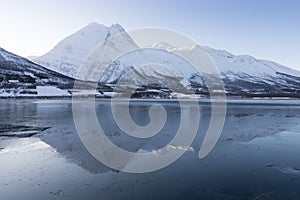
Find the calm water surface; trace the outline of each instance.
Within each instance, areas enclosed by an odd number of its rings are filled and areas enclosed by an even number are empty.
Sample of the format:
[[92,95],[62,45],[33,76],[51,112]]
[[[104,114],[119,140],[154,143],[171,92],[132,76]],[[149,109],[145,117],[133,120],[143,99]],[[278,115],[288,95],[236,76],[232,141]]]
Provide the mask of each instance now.
[[[80,141],[74,125],[71,100],[4,100],[0,101],[0,120],[2,131],[0,135],[0,192],[1,200],[36,199],[69,199],[73,200],[82,199],[184,199],[251,199],[255,200],[268,199],[300,199],[300,107],[295,105],[265,105],[259,104],[229,105],[224,130],[216,146],[210,154],[204,159],[198,159],[198,152],[210,119],[210,109],[208,104],[201,104],[200,128],[192,146],[195,151],[187,151],[178,161],[163,169],[155,172],[143,174],[129,174],[112,170],[95,160],[87,151]],[[108,100],[96,100],[96,108],[99,122],[102,126],[107,136],[120,147],[133,152],[141,150],[151,151],[167,144],[174,136],[178,128],[181,113],[180,108],[176,102],[163,102],[168,114],[168,119],[165,126],[158,135],[147,139],[136,139],[124,133],[115,125]],[[148,110],[152,102],[135,102],[130,105],[131,116],[139,126],[149,124]],[[4,137],[3,134],[10,134],[24,131],[24,127],[38,128],[47,127],[48,129],[30,137]],[[187,106],[183,111],[187,119],[194,120],[193,108]]]

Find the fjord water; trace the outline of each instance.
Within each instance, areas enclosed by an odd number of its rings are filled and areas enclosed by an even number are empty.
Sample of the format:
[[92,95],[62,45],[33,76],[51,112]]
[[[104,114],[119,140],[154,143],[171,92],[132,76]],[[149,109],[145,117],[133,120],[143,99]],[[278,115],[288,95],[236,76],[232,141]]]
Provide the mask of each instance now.
[[[0,132],[0,191],[1,199],[73,199],[207,199],[300,199],[300,108],[297,101],[291,101],[291,105],[286,103],[268,104],[259,103],[229,104],[224,128],[221,137],[212,152],[203,159],[198,159],[198,152],[207,128],[210,118],[210,106],[206,103],[200,103],[200,121],[198,134],[192,145],[192,149],[188,151],[178,160],[169,166],[156,172],[141,174],[130,174],[111,170],[92,157],[81,143],[73,121],[71,100],[41,100],[1,99],[0,104],[0,119],[2,127],[13,127],[6,132],[18,132],[18,127],[44,127],[50,127],[30,137],[3,137],[4,132]],[[156,136],[146,139],[140,139],[134,138],[124,133],[116,126],[111,112],[109,100],[96,100],[96,109],[99,121],[109,139],[121,148],[131,151],[151,151],[166,145],[175,135],[179,124],[180,116],[183,111],[187,120],[193,120],[194,115],[192,107],[187,107],[181,110],[177,102],[162,102],[167,111],[168,118],[164,128]],[[149,108],[154,101],[139,101],[130,103],[130,112],[136,123],[140,125],[147,125],[150,120],[148,114]],[[120,110],[125,105],[120,104]]]

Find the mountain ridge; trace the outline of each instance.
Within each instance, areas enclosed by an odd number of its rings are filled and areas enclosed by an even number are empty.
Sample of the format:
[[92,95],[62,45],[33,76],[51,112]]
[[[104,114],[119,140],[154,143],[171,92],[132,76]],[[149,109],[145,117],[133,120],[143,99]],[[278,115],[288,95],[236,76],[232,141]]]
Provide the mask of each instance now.
[[0,74],[0,97],[29,96],[67,96],[69,95],[66,89],[71,89],[75,80],[67,76],[48,69],[36,64],[29,60],[12,53],[0,47],[0,65],[1,69]]
[[[120,78],[131,70],[131,76],[127,77],[128,84],[142,84],[144,80],[149,80],[149,73],[152,79],[162,85],[168,85],[170,81],[175,82],[169,75],[176,74],[178,82],[182,81],[182,77],[175,73],[176,70],[189,81],[190,85],[196,93],[208,95],[208,90],[202,75],[193,70],[187,63],[171,55],[172,52],[184,52],[193,55],[195,48],[200,48],[207,52],[219,70],[224,83],[227,95],[254,96],[285,96],[300,97],[300,71],[285,66],[272,61],[260,59],[247,55],[235,55],[225,50],[218,50],[207,46],[181,47],[173,47],[166,43],[158,42],[151,46],[166,51],[160,53],[148,51],[134,52],[120,58],[107,67],[99,80],[103,84],[115,84]],[[132,49],[137,46],[128,34],[121,34],[126,36],[119,46],[109,46],[109,38],[119,33],[123,33],[126,30],[119,24],[113,24],[109,27],[96,23],[91,23],[59,42],[52,50],[40,57],[33,59],[33,61],[49,69],[73,78],[78,79],[77,73],[82,63],[99,44],[107,45],[112,52],[118,51],[122,52],[128,46]],[[153,63],[153,61],[170,66],[174,69],[166,69],[161,73],[154,73],[156,69],[154,65],[149,65],[142,71],[138,68],[145,63]],[[106,67],[105,62],[94,60],[91,64],[100,63],[101,67]],[[187,83],[178,85],[186,87]]]
[[124,31],[123,27],[116,23],[108,27],[104,25],[93,22],[72,34],[68,36],[56,45],[47,53],[39,57],[33,59],[33,61],[47,68],[69,76],[76,79],[77,69],[83,60],[88,56],[89,52],[104,41],[106,40],[106,38],[118,33],[119,32]]

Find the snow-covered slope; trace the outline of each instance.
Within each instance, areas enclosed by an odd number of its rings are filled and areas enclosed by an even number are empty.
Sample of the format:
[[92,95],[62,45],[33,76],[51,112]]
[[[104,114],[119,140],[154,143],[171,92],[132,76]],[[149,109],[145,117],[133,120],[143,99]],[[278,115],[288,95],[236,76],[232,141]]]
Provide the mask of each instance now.
[[[270,61],[260,60],[247,55],[242,55],[236,56],[226,51],[213,49],[209,47],[197,46],[184,48],[180,47],[173,47],[165,43],[158,42],[152,46],[163,51],[151,50],[145,50],[137,52],[132,52],[121,57],[107,68],[100,78],[100,82],[107,83],[115,83],[127,72],[131,70],[131,77],[127,78],[129,84],[142,82],[142,80],[149,80],[150,76],[156,82],[166,85],[171,81],[175,81],[170,79],[170,75],[174,75],[183,87],[186,83],[182,84],[182,77],[186,78],[197,92],[207,94],[207,89],[204,81],[202,77],[189,63],[174,55],[172,52],[179,52],[192,55],[197,59],[196,48],[201,48],[209,54],[221,73],[225,85],[226,93],[233,95],[238,95],[255,96],[259,95],[272,96],[300,96],[300,72]],[[105,49],[94,52],[99,55],[106,54],[113,54],[118,51],[122,51],[134,48],[136,45],[129,35],[125,35],[125,38],[118,45],[107,42],[107,39],[113,35],[125,31],[118,23],[108,27],[96,23],[92,23],[62,41],[53,49],[48,53],[38,58],[34,59],[34,61],[48,68],[72,77],[80,78],[76,75],[80,66],[92,50],[98,45],[102,43],[106,45]],[[171,67],[165,70],[155,73],[154,65],[148,65],[146,69],[137,69],[140,65],[155,63]],[[104,70],[107,64],[104,60],[89,60],[91,65],[95,64]],[[85,80],[85,77],[80,77],[81,80]],[[178,76],[179,74],[183,77]]]
[[66,89],[71,89],[73,84],[74,80],[70,78],[56,72],[49,70],[30,61],[26,59],[11,53],[1,48],[0,49],[0,96],[4,97],[19,96],[64,96],[69,95]]
[[261,60],[248,55],[240,55],[236,56],[226,51],[222,50],[218,50],[208,47],[202,47],[212,58],[215,63],[221,72],[226,73],[232,72],[239,73],[244,73],[250,75],[254,77],[260,77],[262,78],[270,76],[275,76],[277,72],[290,73],[295,75],[300,76],[300,72],[271,61]]
[[277,63],[270,61],[258,59],[248,55],[240,55],[236,56],[226,51],[221,50],[217,50],[207,47],[201,47],[209,54],[216,65],[220,71],[228,94],[241,94],[248,95],[259,94],[275,96],[287,96],[284,94],[288,94],[290,96],[299,96],[300,90],[300,71],[295,70]]
[[[103,77],[99,80],[114,83],[127,72],[131,69],[131,77],[127,78],[128,84],[136,83],[140,83],[144,80],[149,83],[149,76],[155,82],[159,82],[165,86],[170,86],[171,81],[173,83],[176,78],[178,83],[183,81],[179,76],[174,76],[174,79],[170,79],[170,75],[174,74],[174,70],[178,72],[189,81],[194,89],[200,93],[207,94],[208,92],[203,77],[187,62],[176,54],[184,55],[189,54],[189,58],[194,57],[197,59],[197,48],[200,48],[209,54],[219,70],[224,83],[227,94],[249,96],[300,96],[300,72],[296,70],[289,68],[274,62],[256,59],[253,56],[243,55],[236,56],[226,51],[213,49],[208,47],[198,46],[186,48],[179,48],[171,47],[166,44],[160,44],[158,43],[153,46],[166,51],[147,49],[123,55],[118,61],[117,67],[113,67],[115,73],[111,73],[110,66],[103,75],[109,78],[103,79]],[[138,67],[148,63],[157,63],[171,68],[158,71],[151,65],[141,71]],[[156,75],[152,72],[156,71]]]
[[118,24],[114,24],[109,27],[96,23],[92,23],[73,34],[69,36],[57,44],[51,51],[40,57],[34,58],[33,61],[45,67],[56,71],[71,77],[76,77],[78,69],[82,62],[95,47],[103,42],[106,38],[125,30]]
[[[271,61],[261,60],[248,55],[235,55],[223,50],[217,50],[209,47],[199,46],[184,48],[178,48],[169,46],[165,43],[161,44],[159,43],[154,45],[157,48],[165,49],[170,52],[180,53],[180,55],[189,54],[189,58],[191,57],[197,59],[197,49],[200,48],[209,54],[212,60],[213,60],[221,74],[227,94],[235,95],[254,96],[299,96],[300,92],[300,71],[295,70]],[[208,92],[205,86],[205,82],[199,73],[191,73],[191,71],[187,69],[187,65],[183,62],[182,66],[179,62],[179,68],[185,72],[188,71],[192,75],[188,78],[194,88],[200,92],[204,93]]]

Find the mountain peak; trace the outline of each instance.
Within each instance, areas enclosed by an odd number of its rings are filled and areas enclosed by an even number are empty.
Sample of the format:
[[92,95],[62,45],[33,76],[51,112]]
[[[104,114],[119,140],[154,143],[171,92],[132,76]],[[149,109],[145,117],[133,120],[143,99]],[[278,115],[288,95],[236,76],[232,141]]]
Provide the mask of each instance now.
[[98,28],[96,27],[108,28],[108,27],[102,24],[96,22],[92,22],[90,23],[83,28],[88,27],[93,27],[96,28],[94,27]]
[[96,26],[100,25],[100,24],[96,22],[92,22],[87,25],[89,26]]
[[126,30],[119,24],[117,23],[112,24],[109,28],[109,29],[120,30],[118,31],[122,32]]
[[125,30],[120,24],[116,23],[112,24],[108,29],[108,33],[105,39],[106,39],[112,36],[116,35],[125,31]]
[[76,77],[78,69],[83,61],[96,46],[103,43],[107,38],[117,34],[126,31],[121,25],[117,23],[113,24],[109,27],[96,22],[92,22],[76,32],[66,38],[58,43],[53,49],[44,55],[40,57],[32,59],[37,63],[50,69],[67,75],[71,77]]
[[91,32],[103,32],[108,30],[109,28],[106,26],[105,25],[94,22],[92,22],[76,32],[75,34],[78,33],[85,33],[89,34]]

